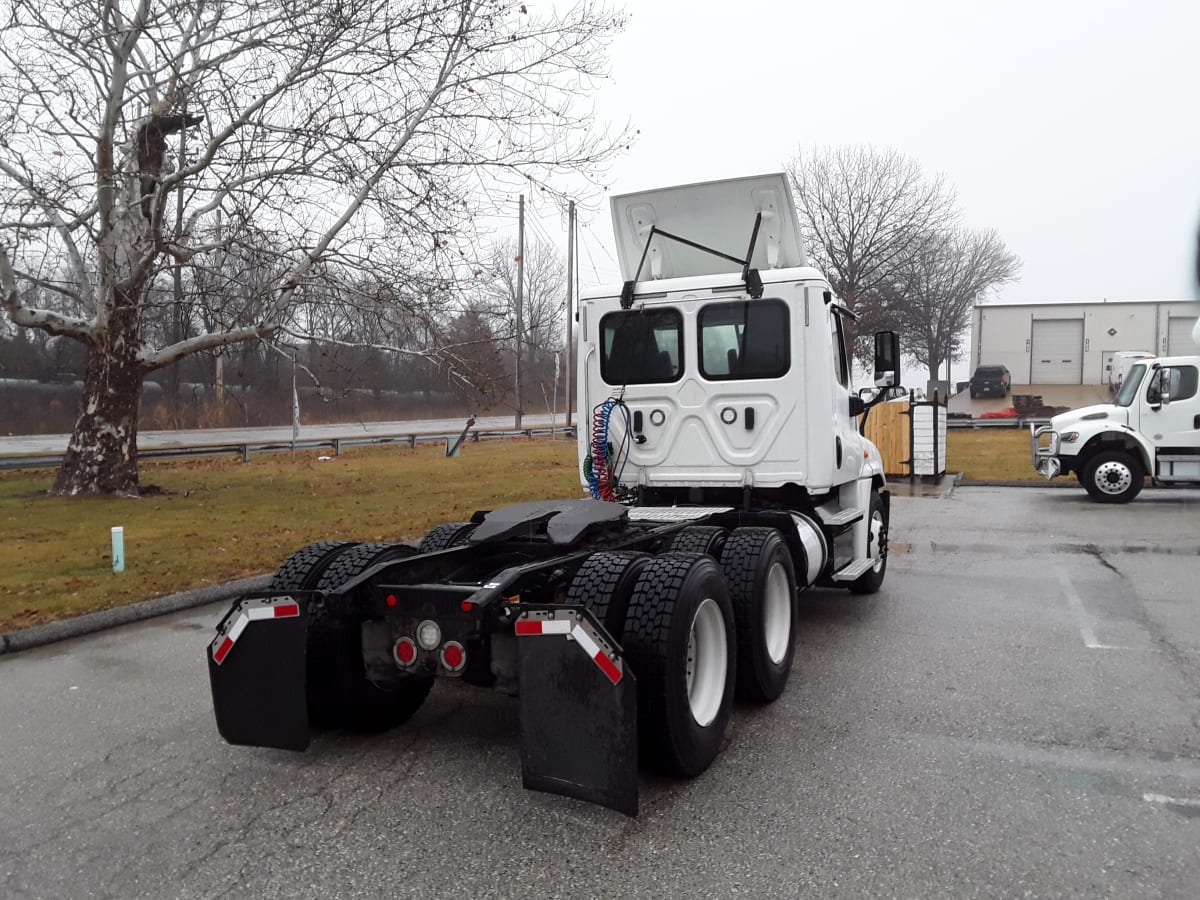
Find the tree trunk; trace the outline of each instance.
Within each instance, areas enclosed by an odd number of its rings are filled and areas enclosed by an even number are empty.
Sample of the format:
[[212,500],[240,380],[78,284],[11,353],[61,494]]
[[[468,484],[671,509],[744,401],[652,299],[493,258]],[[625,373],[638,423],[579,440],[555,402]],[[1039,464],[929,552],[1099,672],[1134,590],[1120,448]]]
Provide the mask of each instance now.
[[139,493],[137,442],[139,404],[145,370],[137,361],[138,346],[136,316],[132,308],[124,307],[115,313],[106,332],[109,348],[89,347],[80,409],[63,462],[51,493],[61,496],[92,494],[137,497]]

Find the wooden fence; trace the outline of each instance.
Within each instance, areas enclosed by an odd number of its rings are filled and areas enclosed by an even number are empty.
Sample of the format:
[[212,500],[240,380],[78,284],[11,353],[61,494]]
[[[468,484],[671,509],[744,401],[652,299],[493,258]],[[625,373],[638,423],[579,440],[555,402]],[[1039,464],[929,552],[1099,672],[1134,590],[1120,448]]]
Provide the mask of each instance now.
[[931,402],[915,402],[911,399],[885,402],[872,408],[867,418],[865,434],[880,450],[886,475],[897,477],[916,475],[940,475],[946,471],[946,409],[935,400]]

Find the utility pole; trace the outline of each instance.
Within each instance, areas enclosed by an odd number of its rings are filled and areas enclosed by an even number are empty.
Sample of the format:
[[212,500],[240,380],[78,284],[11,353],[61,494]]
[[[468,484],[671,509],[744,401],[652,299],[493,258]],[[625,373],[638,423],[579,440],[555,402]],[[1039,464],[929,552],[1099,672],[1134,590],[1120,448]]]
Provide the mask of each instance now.
[[566,315],[566,356],[567,360],[565,386],[565,426],[570,429],[572,421],[572,391],[574,364],[573,335],[573,302],[575,255],[575,203],[572,199],[569,203],[568,212],[567,288]]
[[[177,260],[173,268],[173,340],[176,344],[184,339],[183,310],[182,263]],[[182,360],[177,360],[171,367],[168,379],[168,387],[170,394],[169,406],[172,416],[172,427],[177,428],[183,427],[180,418],[180,379]],[[175,242],[182,245],[184,191],[182,178],[177,185],[175,211]],[[186,165],[186,138],[187,128],[182,128],[179,132],[179,151],[178,169],[183,169]]]
[[522,307],[523,301],[524,233],[524,197],[522,193],[519,198],[519,219],[516,296],[515,374],[515,398],[516,402],[515,423],[515,429],[519,431],[522,427],[521,371],[523,327]]
[[[218,249],[215,256],[217,273],[216,282],[216,288],[212,300],[218,306],[217,319],[218,328],[224,320],[221,309],[225,287],[223,282],[224,268],[223,220],[221,207],[216,208],[216,234]],[[225,425],[224,408],[224,383],[223,348],[217,348],[215,355],[214,384],[218,421],[221,425]]]

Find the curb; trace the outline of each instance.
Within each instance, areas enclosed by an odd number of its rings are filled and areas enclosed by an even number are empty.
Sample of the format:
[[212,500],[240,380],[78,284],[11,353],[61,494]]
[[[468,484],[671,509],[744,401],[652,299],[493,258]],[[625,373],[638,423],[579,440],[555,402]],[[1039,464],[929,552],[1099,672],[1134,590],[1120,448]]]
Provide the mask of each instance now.
[[267,589],[273,574],[263,574],[107,609],[0,634],[0,655],[17,652],[92,633],[235,597],[242,593]]

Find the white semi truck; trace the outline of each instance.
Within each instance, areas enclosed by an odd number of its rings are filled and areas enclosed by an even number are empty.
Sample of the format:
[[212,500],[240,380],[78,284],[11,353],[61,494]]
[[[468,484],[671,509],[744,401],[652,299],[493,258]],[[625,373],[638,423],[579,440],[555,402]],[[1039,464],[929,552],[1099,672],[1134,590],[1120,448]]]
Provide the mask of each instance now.
[[[312,728],[379,730],[399,725],[416,711],[439,676],[519,695],[524,784],[637,814],[639,764],[686,777],[704,771],[722,746],[735,694],[751,702],[769,702],[783,694],[793,666],[798,591],[814,585],[878,592],[886,572],[890,506],[879,452],[858,430],[866,404],[851,387],[843,323],[852,316],[805,257],[793,202],[783,174],[657,190],[612,199],[623,283],[582,298],[579,311],[579,460],[586,499],[547,499],[489,511],[434,529],[416,548],[396,543],[318,542],[296,552],[278,569],[269,591],[241,596],[218,626],[207,656],[218,728],[231,743],[306,749]],[[876,335],[876,385],[894,388],[900,376],[897,335]]]
[[[1048,480],[1073,472],[1094,500],[1109,503],[1128,503],[1142,491],[1147,475],[1158,484],[1200,484],[1200,355],[1144,358],[1133,361],[1112,403],[1086,407],[1054,416],[1047,426],[1030,426],[1033,467]],[[1200,351],[1200,320],[1193,329],[1193,338]]]

